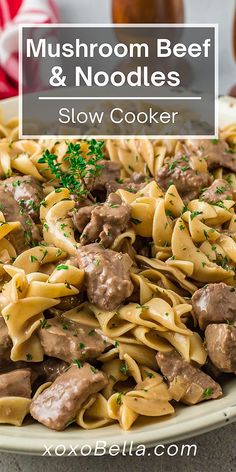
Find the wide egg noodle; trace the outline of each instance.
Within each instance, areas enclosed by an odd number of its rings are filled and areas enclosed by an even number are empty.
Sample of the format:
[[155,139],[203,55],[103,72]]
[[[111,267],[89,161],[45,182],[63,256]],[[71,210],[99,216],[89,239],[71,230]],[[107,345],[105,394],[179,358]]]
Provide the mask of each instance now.
[[[105,144],[105,157],[121,165],[121,178],[131,178],[134,172],[144,174],[144,183],[136,193],[122,188],[117,191],[123,202],[131,206],[131,225],[116,237],[111,249],[129,254],[133,262],[131,273],[135,297],[122,302],[116,310],[106,311],[99,309],[87,299],[63,313],[65,318],[88,326],[102,333],[107,347],[97,360],[102,371],[107,374],[108,384],[103,391],[90,396],[83,404],[78,413],[71,421],[83,429],[94,429],[118,422],[124,430],[129,430],[139,417],[159,417],[175,413],[171,400],[180,401],[188,397],[187,385],[179,377],[168,386],[157,371],[156,352],[169,352],[174,349],[187,361],[202,366],[206,363],[207,355],[203,337],[195,329],[196,324],[190,299],[191,295],[204,284],[223,282],[235,286],[236,255],[236,220],[234,200],[227,199],[214,203],[204,202],[201,197],[192,199],[186,205],[173,182],[164,193],[155,180],[159,170],[175,155],[185,154],[185,143],[172,139],[154,140],[133,138],[120,140],[108,139]],[[5,124],[1,116],[0,133],[0,174],[3,179],[18,174],[33,176],[42,186],[45,197],[40,207],[40,220],[37,224],[43,236],[43,241],[17,255],[16,243],[7,239],[21,224],[17,221],[7,221],[0,210],[0,307],[12,342],[11,361],[42,362],[44,354],[38,335],[38,331],[47,318],[47,311],[57,307],[64,297],[76,298],[82,291],[86,279],[84,271],[73,265],[73,257],[80,246],[71,217],[76,205],[67,188],[59,188],[55,177],[40,159],[46,150],[55,155],[63,171],[68,169],[67,153],[69,141],[62,139],[19,140],[18,120],[13,118]],[[0,402],[0,422],[21,426],[29,410],[31,399],[18,397],[1,397]],[[189,156],[189,166],[196,174],[207,172],[207,161],[194,153]],[[225,127],[220,133],[230,146],[230,153],[236,151],[236,124]],[[236,175],[220,166],[212,172],[214,179],[225,178],[236,192]],[[82,155],[87,159],[88,141],[74,139],[73,143],[80,143]],[[147,257],[140,254],[137,248],[139,240],[146,241]],[[35,394],[34,399],[52,384],[46,383],[39,386]],[[202,394],[195,389],[196,400]]]

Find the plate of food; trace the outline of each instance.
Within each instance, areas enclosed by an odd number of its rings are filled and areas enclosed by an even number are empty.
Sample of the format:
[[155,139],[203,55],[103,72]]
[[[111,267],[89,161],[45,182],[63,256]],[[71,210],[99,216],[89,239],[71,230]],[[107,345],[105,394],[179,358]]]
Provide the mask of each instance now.
[[236,100],[223,97],[219,107],[220,138],[211,140],[158,140],[140,139],[99,141],[94,140],[18,139],[18,99],[1,101],[0,148],[0,307],[0,449],[4,451],[42,455],[46,447],[80,448],[86,444],[93,452],[99,442],[107,448],[114,444],[125,447],[141,445],[150,446],[194,436],[236,420],[236,326],[236,216],[235,212],[236,178]]

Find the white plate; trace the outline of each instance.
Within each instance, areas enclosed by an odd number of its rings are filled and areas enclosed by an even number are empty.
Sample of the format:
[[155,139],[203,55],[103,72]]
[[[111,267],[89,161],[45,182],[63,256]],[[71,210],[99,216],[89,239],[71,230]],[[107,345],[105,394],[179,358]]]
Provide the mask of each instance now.
[[[71,446],[77,446],[76,453],[85,444],[89,444],[93,451],[98,441],[104,441],[107,447],[113,444],[119,444],[122,448],[126,440],[126,448],[131,444],[135,445],[144,444],[148,446],[167,443],[194,436],[223,426],[236,420],[236,379],[231,379],[223,386],[224,392],[224,398],[201,403],[195,406],[179,406],[174,416],[163,419],[154,419],[150,421],[138,420],[129,432],[123,432],[117,424],[96,430],[84,430],[74,427],[69,427],[65,432],[56,432],[48,429],[38,424],[31,424],[20,427],[0,425],[0,450],[28,454],[42,454],[45,450],[45,445],[48,447],[52,445],[51,453],[58,445],[62,445],[59,451],[64,447],[71,452]],[[220,126],[236,122],[236,100],[223,96],[220,100]],[[7,120],[17,115],[18,99],[14,98],[2,101],[0,105]]]

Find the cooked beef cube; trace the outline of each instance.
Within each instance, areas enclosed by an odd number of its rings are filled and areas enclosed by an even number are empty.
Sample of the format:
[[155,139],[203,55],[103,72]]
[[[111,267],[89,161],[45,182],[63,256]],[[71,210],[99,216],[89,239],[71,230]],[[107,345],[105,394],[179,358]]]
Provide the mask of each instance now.
[[84,207],[73,213],[73,221],[76,228],[81,231],[82,227],[82,223],[84,223],[83,231],[80,240],[82,245],[97,241],[99,238],[104,248],[111,246],[117,236],[126,230],[130,219],[130,208],[128,204],[123,203],[119,195],[111,193],[105,203],[95,206]]
[[39,332],[39,335],[42,346],[46,355],[58,358],[69,363],[76,359],[85,360],[98,357],[105,349],[105,344],[101,335],[90,327],[78,323],[70,320],[64,317],[58,318],[57,317],[48,320],[46,326],[41,328]]
[[97,305],[100,309],[108,311],[116,309],[124,300],[130,296],[133,290],[133,285],[130,276],[130,269],[132,265],[132,259],[126,254],[119,253],[109,249],[105,249],[100,245],[95,243],[80,247],[77,252],[77,257],[73,259],[70,263],[78,266],[85,271],[85,284],[89,301]]
[[84,206],[72,212],[71,216],[75,227],[80,233],[82,233],[85,227],[89,224],[93,210],[97,207],[93,205],[88,205],[90,206]]
[[39,230],[29,214],[24,210],[14,198],[12,194],[1,186],[0,189],[0,208],[7,222],[19,221],[22,227],[13,231],[9,234],[9,238],[12,242],[17,252],[20,253],[27,249],[34,241],[39,242],[41,238]]
[[147,183],[148,180],[150,180],[146,175],[140,172],[134,172],[131,177],[133,182],[136,184]]
[[205,158],[207,163],[209,171],[218,167],[223,167],[228,169],[236,173],[236,154],[232,152],[225,140],[199,140],[195,139],[187,141],[187,146],[191,153],[195,153]]
[[31,373],[30,369],[19,369],[6,373],[0,375],[0,397],[13,396],[23,397],[27,398],[31,398]]
[[106,185],[107,192],[107,196],[108,195],[115,192],[119,189],[123,189],[128,191],[132,193],[136,193],[144,187],[152,179],[150,179],[142,173],[138,173],[134,172],[131,177],[131,178],[120,179],[108,181]]
[[65,429],[69,422],[75,418],[79,411],[82,404],[86,401],[88,397],[104,388],[107,384],[107,379],[105,374],[86,363],[83,366],[78,360],[77,365],[74,365],[56,379],[51,386],[42,392],[37,398],[32,401],[30,408],[30,412],[33,418],[39,422],[52,429],[60,431]]
[[181,402],[190,405],[198,403],[204,400],[219,398],[222,394],[222,390],[219,384],[214,381],[211,377],[206,374],[197,367],[186,361],[174,350],[168,352],[158,352],[156,357],[159,368],[164,376],[168,381],[170,389],[174,389],[174,385],[179,382],[179,383],[183,388],[183,393],[180,398]]
[[116,162],[107,160],[102,160],[97,163],[102,167],[98,176],[94,177],[90,177],[85,179],[85,182],[90,191],[99,190],[104,190],[107,182],[118,179],[120,175],[120,164]]
[[61,360],[54,358],[47,358],[42,361],[43,362],[32,364],[32,362],[30,366],[40,379],[41,384],[42,383],[47,382],[54,382],[54,381],[57,377],[65,372],[68,368],[68,363],[65,362]]
[[224,372],[236,372],[236,327],[230,324],[222,323],[220,324],[212,324],[207,327],[205,333],[206,344],[208,353],[211,360],[214,365],[219,369]]
[[0,360],[3,359],[9,359],[12,345],[12,342],[10,337],[8,333],[8,329],[3,317],[1,315],[0,318]]
[[209,323],[213,323],[232,322],[236,321],[236,289],[227,285],[223,283],[216,283],[214,284],[210,284],[198,290],[193,294],[192,299],[192,303],[193,309],[198,321],[200,327],[203,331]]
[[43,200],[44,196],[43,190],[41,184],[36,179],[29,175],[22,176],[17,176],[9,178],[4,181],[4,187],[7,191],[11,192],[15,199],[26,211],[32,218],[37,220],[39,216],[39,210],[40,202]]
[[210,203],[214,203],[227,199],[233,200],[233,190],[227,182],[226,180],[222,179],[216,179],[211,185],[211,186],[204,191],[201,195],[201,200],[203,200]]
[[174,184],[180,194],[186,202],[198,197],[202,188],[208,187],[211,183],[211,175],[207,172],[200,172],[196,173],[194,169],[190,168],[187,161],[180,157],[181,158],[173,158],[160,169],[157,174],[157,182],[160,187],[165,191],[169,188],[170,184]]

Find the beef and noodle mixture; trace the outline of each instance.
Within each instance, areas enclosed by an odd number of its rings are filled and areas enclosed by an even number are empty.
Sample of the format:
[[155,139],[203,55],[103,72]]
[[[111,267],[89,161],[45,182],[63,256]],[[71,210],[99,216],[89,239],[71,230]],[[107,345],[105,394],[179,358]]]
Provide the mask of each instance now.
[[19,140],[17,119],[0,125],[0,307],[0,422],[20,426],[25,421],[34,421],[54,430],[65,430],[71,423],[86,429],[102,427],[117,422],[127,431],[139,417],[157,417],[174,415],[179,402],[189,406],[223,397],[224,379],[234,376],[236,368],[236,125],[221,130],[220,140],[161,140],[137,139],[97,141],[93,140]]

